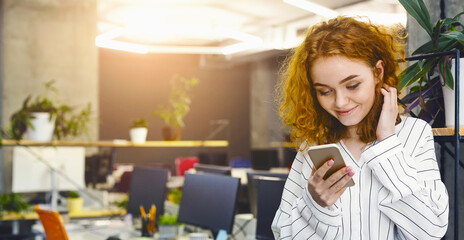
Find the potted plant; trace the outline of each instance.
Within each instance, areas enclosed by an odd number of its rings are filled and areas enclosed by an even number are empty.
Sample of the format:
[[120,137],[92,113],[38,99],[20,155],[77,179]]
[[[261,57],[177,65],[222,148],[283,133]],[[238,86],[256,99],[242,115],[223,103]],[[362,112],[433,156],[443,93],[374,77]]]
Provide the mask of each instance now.
[[170,190],[168,194],[168,200],[172,203],[178,205],[180,205],[181,200],[182,196],[182,190],[178,188],[176,188],[171,190]]
[[146,120],[142,118],[138,118],[133,120],[132,125],[130,131],[130,137],[132,142],[135,143],[145,143],[146,141],[147,134],[148,130],[148,124]]
[[[90,120],[91,108],[90,104],[79,112],[75,113],[73,108],[65,104],[60,104],[58,100],[55,100],[58,94],[58,90],[54,86],[55,81],[52,80],[45,83],[45,94],[34,98],[30,95],[24,100],[21,109],[12,114],[10,124],[8,128],[2,131],[6,137],[21,141],[25,132],[29,140],[42,141],[51,141],[53,137],[59,140],[68,136],[76,136],[87,132],[87,125]],[[52,92],[55,96],[49,96]]]
[[83,204],[83,198],[81,198],[78,192],[74,191],[70,191],[67,199],[68,209],[69,213],[78,213],[82,212]]
[[[441,105],[442,91],[451,91],[451,93],[444,92],[445,100],[444,106],[450,107],[450,111],[445,111],[446,115],[451,114],[451,117],[445,116],[446,125],[454,125],[454,83],[449,56],[438,56],[434,57],[428,57],[417,61],[405,69],[400,75],[399,89],[412,85],[409,92],[402,100],[406,105],[405,111],[408,112],[420,106],[420,110],[418,116],[429,122],[435,119],[439,111],[443,109]],[[453,18],[448,18],[440,19],[433,25],[427,8],[422,0],[399,0],[405,9],[430,36],[430,40],[414,51],[411,55],[416,55],[445,52],[455,49],[464,50],[464,41],[463,24],[457,20],[464,12],[460,13]],[[448,102],[447,96],[451,96],[450,102]],[[460,117],[463,121],[464,117]],[[464,104],[464,100],[461,104]]]
[[164,214],[159,216],[158,227],[159,225],[159,238],[162,239],[174,239],[178,235],[182,235],[183,233],[183,227],[185,226],[177,221],[177,215]]
[[4,213],[10,212],[18,213],[25,212],[31,210],[31,205],[26,201],[24,199],[21,195],[13,193],[9,193],[11,194],[4,194],[0,196],[0,216],[3,216]]
[[161,105],[156,108],[154,112],[154,116],[159,116],[164,122],[166,125],[163,129],[162,133],[164,140],[179,140],[181,130],[185,125],[183,120],[186,114],[190,111],[191,97],[189,93],[194,86],[198,84],[198,78],[185,78],[175,74],[171,80],[171,89],[170,94],[169,101],[168,105]]

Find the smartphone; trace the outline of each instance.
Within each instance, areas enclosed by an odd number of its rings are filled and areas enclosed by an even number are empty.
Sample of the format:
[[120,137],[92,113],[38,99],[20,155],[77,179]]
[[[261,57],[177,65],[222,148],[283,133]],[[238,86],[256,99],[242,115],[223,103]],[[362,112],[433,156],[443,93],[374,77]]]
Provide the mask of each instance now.
[[[338,145],[334,144],[325,144],[323,145],[313,146],[308,149],[308,153],[313,163],[315,168],[318,169],[325,163],[330,159],[333,158],[334,164],[327,172],[323,178],[326,179],[331,175],[340,169],[346,166],[346,165],[340,151]],[[350,179],[346,186],[350,187],[355,185],[353,179]]]

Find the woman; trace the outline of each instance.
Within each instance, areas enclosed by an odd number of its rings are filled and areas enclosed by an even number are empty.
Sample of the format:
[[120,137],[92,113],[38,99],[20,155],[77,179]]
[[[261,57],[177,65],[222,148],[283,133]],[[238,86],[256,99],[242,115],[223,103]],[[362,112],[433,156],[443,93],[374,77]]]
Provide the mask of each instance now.
[[[286,66],[286,72],[281,91],[281,113],[285,123],[292,128],[292,139],[301,145],[285,185],[280,206],[271,225],[277,239],[440,239],[446,232],[448,224],[448,195],[440,176],[435,154],[432,128],[423,120],[399,116],[397,102],[397,76],[398,64],[396,59],[404,57],[404,52],[396,39],[383,28],[347,17],[338,17],[311,28],[302,44],[298,47]],[[347,166],[324,180],[323,177],[334,161],[329,159],[320,169],[314,169],[306,149],[313,144],[335,143],[340,147]],[[356,185],[348,188],[344,186],[352,178]]]

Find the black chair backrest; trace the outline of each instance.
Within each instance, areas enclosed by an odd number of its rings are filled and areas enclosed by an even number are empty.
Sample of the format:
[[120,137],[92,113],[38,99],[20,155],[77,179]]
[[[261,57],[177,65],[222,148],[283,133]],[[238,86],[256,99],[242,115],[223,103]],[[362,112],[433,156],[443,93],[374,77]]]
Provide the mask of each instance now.
[[258,177],[258,195],[257,216],[256,239],[275,239],[271,228],[272,221],[281,201],[282,194],[284,187],[286,179],[271,177]]
[[280,173],[276,173],[261,171],[254,171],[250,172],[247,172],[247,184],[248,196],[250,207],[250,211],[256,219],[257,215],[257,198],[258,184],[256,183],[258,180],[257,178],[261,176],[274,177],[285,179],[288,177],[288,174]]
[[181,202],[179,208],[178,221],[189,224],[208,229],[212,231],[213,235],[217,235],[218,231],[222,229],[227,231],[231,235],[234,221],[238,190],[240,183],[240,179],[229,176],[218,175],[214,174],[196,174],[186,173],[185,178]]
[[132,172],[129,193],[129,200],[127,206],[127,212],[131,214],[135,217],[140,217],[140,206],[143,206],[147,213],[150,209],[152,204],[155,204],[157,209],[156,214],[157,218],[164,213],[164,202],[166,198],[166,193],[167,189],[166,185],[168,177],[168,170],[163,168],[145,167],[136,166]]

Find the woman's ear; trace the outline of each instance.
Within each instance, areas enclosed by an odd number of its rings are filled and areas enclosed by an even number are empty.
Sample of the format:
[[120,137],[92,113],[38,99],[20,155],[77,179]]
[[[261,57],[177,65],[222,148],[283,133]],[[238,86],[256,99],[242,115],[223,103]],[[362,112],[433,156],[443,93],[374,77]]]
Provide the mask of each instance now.
[[382,79],[383,81],[384,73],[384,64],[383,60],[378,60],[375,66],[375,76],[377,80],[378,81],[383,82]]

